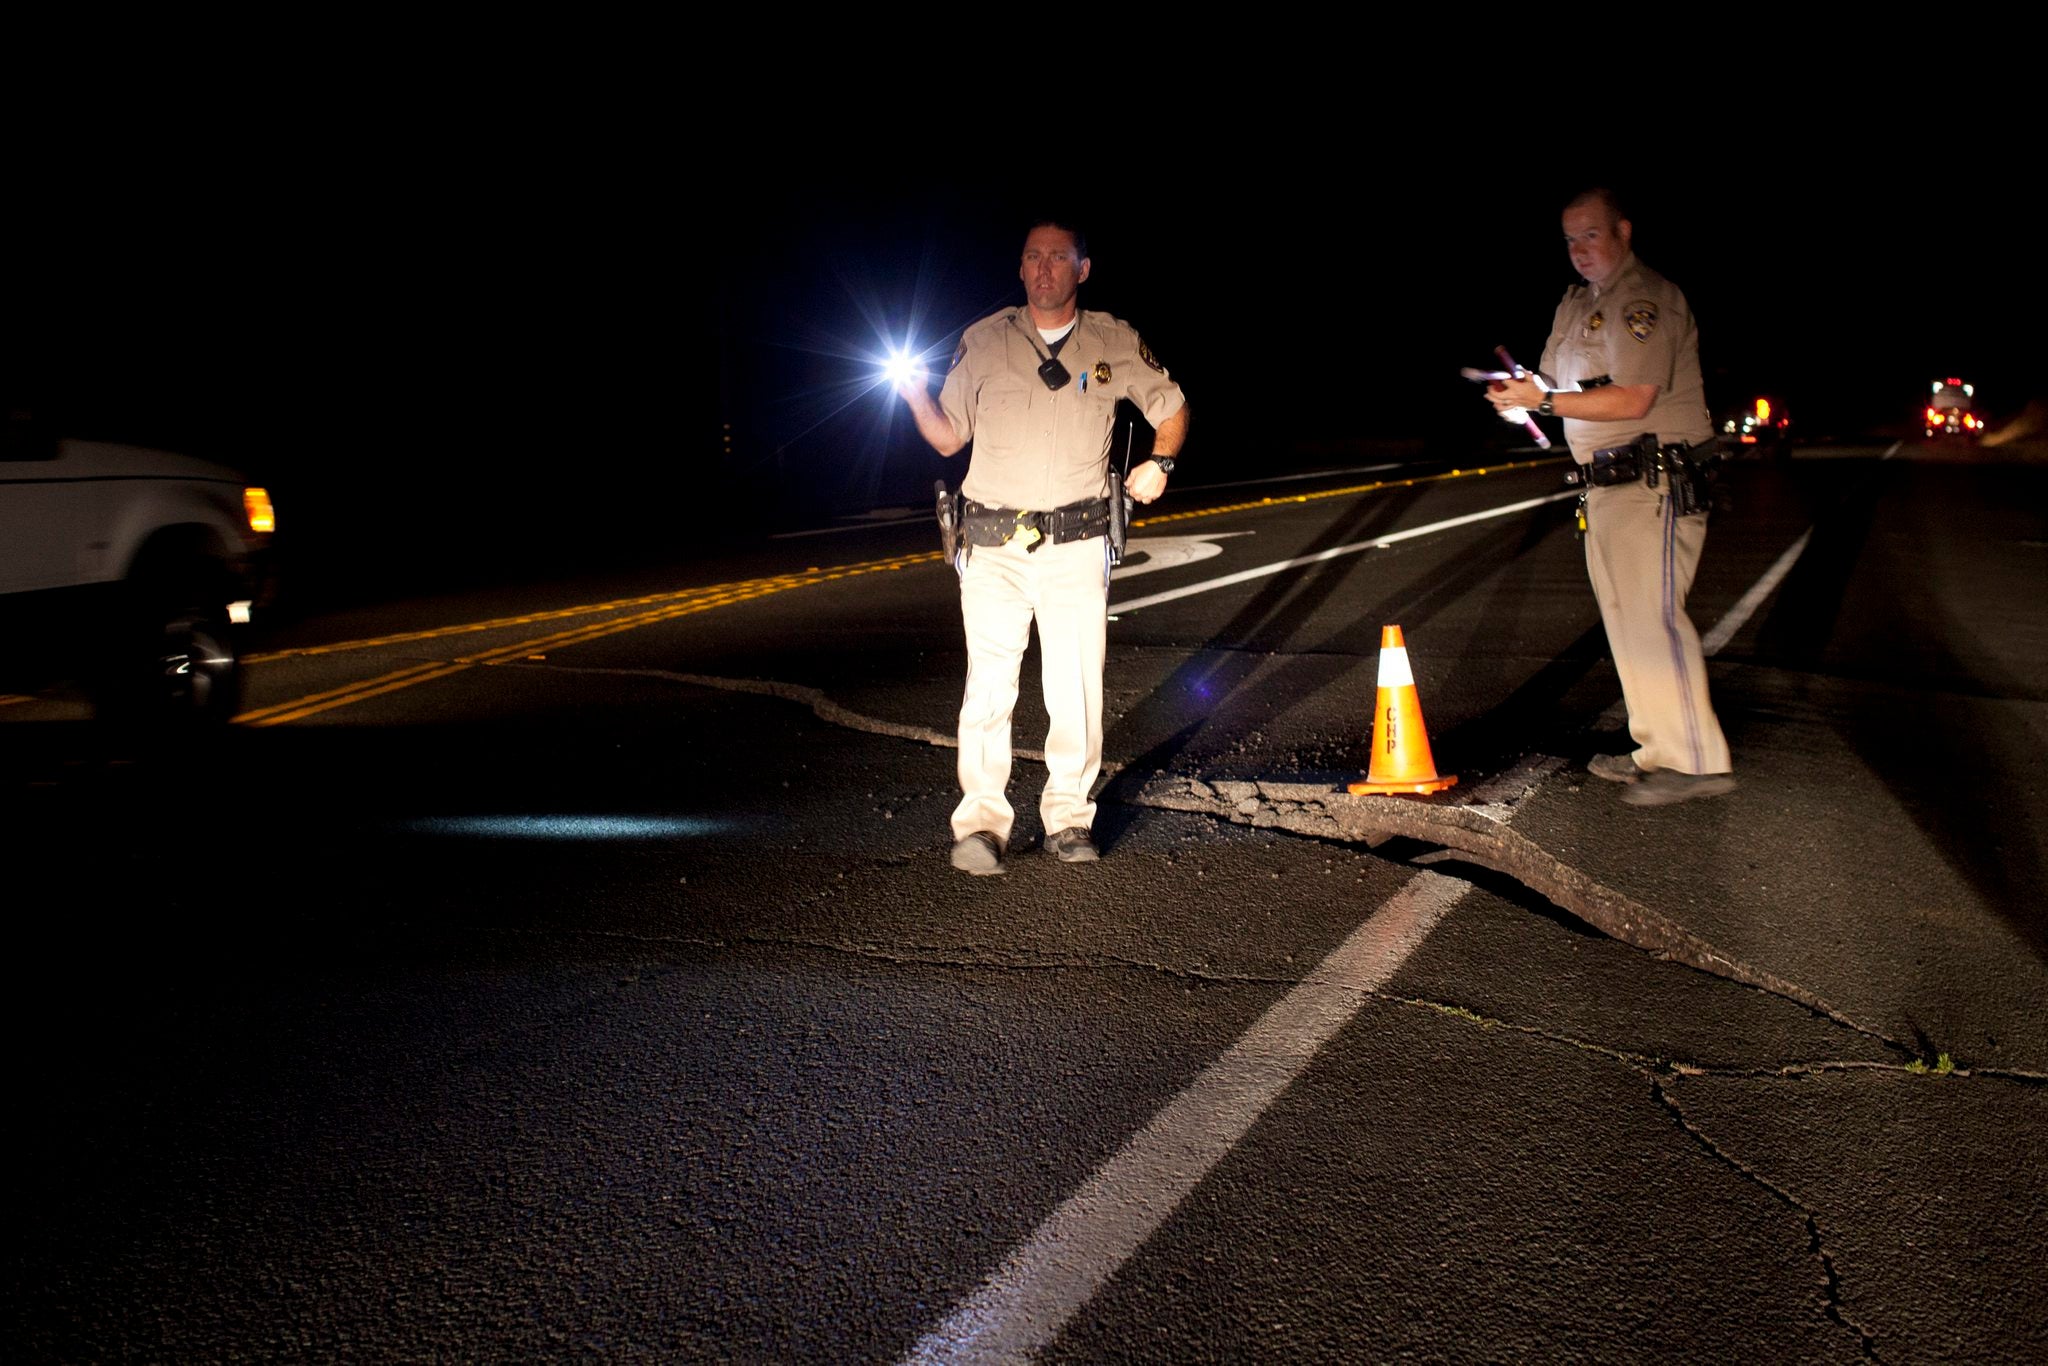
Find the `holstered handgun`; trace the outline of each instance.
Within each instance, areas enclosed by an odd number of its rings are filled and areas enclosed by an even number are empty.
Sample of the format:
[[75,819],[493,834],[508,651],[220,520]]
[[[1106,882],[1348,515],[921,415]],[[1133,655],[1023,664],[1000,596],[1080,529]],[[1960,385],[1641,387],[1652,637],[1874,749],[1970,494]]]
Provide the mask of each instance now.
[[[1652,469],[1661,471],[1667,478],[1666,494],[1673,502],[1676,515],[1685,516],[1707,510],[1711,504],[1714,451],[1706,447],[1664,446],[1658,451]],[[1653,489],[1658,485],[1654,472],[1648,481]]]
[[961,531],[959,495],[949,489],[942,478],[935,483],[936,514],[941,536],[942,548],[947,562],[959,572],[965,570],[962,555],[964,547]]

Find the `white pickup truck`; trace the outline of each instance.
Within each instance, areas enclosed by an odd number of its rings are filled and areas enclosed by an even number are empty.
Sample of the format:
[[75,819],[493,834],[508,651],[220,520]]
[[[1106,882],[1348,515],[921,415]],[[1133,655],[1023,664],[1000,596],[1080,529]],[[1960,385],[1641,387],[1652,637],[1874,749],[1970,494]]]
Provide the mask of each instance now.
[[240,702],[238,635],[267,595],[269,551],[276,520],[268,493],[227,468],[172,453],[126,445],[66,439],[28,412],[6,412],[0,431],[0,691],[28,691],[67,683],[85,689],[102,718],[151,726],[190,726],[228,720]]

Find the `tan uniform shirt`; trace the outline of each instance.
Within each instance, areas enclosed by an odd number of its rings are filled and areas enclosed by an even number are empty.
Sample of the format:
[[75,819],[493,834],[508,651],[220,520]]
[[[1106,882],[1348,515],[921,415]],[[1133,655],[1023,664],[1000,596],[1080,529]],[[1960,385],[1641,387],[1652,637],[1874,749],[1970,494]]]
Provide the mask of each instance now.
[[1082,311],[1057,357],[1073,378],[1058,391],[1049,390],[1037,372],[1048,350],[1025,308],[1012,306],[968,327],[940,394],[939,405],[959,437],[974,444],[961,492],[978,503],[1015,510],[1047,510],[1109,493],[1108,461],[1116,401],[1129,398],[1155,427],[1181,409],[1185,397],[1128,324],[1106,313]]
[[1569,290],[1559,306],[1538,368],[1561,390],[1576,390],[1604,376],[1619,386],[1657,384],[1659,392],[1651,409],[1642,419],[1602,422],[1565,418],[1563,426],[1575,460],[1586,464],[1594,451],[1627,444],[1646,431],[1655,433],[1661,443],[1698,443],[1713,436],[1699,363],[1697,327],[1681,290],[1631,255],[1603,288],[1582,284]]

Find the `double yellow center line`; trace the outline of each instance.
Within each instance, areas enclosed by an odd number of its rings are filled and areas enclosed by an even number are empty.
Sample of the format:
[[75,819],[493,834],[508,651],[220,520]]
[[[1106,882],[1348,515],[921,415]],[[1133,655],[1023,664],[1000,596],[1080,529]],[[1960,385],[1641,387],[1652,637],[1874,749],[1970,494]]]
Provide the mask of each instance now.
[[286,723],[480,666],[545,656],[546,652],[661,622],[794,589],[939,561],[939,551],[914,555],[709,586],[432,629],[249,655],[246,664],[394,646],[571,618],[626,613],[446,660],[430,661],[292,700],[246,711],[234,718],[239,725],[266,726]]

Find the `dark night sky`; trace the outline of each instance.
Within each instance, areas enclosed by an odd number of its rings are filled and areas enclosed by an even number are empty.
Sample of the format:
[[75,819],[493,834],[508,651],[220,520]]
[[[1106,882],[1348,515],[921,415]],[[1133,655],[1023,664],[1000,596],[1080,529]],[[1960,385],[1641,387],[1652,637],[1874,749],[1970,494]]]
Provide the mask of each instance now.
[[1639,254],[1685,287],[1701,325],[1710,402],[1731,407],[1770,391],[1811,436],[1907,432],[1931,378],[1956,373],[1973,381],[1992,415],[2010,415],[2040,391],[2047,295],[2017,202],[2036,163],[1983,139],[1958,156],[1956,131],[1901,119],[1890,133],[1866,122],[1852,147],[1836,133],[1660,132],[1606,155],[1560,154],[1543,175],[1512,179],[1484,169],[1489,149],[1452,138],[1368,148],[1351,125],[1328,122],[1258,143],[1191,132],[1153,166],[1051,156],[1036,185],[986,187],[965,173],[973,156],[935,156],[946,174],[928,181],[868,160],[759,190],[726,222],[728,399],[745,457],[840,481],[854,502],[879,470],[918,466],[920,449],[879,393],[837,410],[863,367],[845,358],[909,328],[943,358],[959,325],[1018,298],[1014,271],[1022,224],[1042,211],[1077,214],[1089,228],[1095,268],[1082,302],[1132,319],[1188,389],[1196,423],[1190,454],[1239,469],[1339,453],[1365,439],[1415,438],[1450,449],[1511,440],[1455,372],[1505,344],[1533,365],[1569,271],[1556,222],[1561,201],[1588,181],[1620,184],[1634,202]]
[[[1082,302],[1132,319],[1188,389],[1197,421],[1190,455],[1239,469],[1366,439],[1499,437],[1456,371],[1506,342],[1532,364],[1568,273],[1555,220],[1564,193],[1589,180],[1614,180],[1634,194],[1639,254],[1684,286],[1700,319],[1712,400],[1732,404],[1760,386],[1778,392],[1810,431],[1904,427],[1936,374],[1971,377],[1996,417],[2040,390],[2043,282],[2019,207],[2039,160],[1968,117],[1857,130],[1790,113],[1774,127],[1650,127],[1627,141],[1527,154],[1539,175],[1512,172],[1499,144],[1457,134],[1408,106],[1267,108],[1264,120],[1106,116],[1100,135],[1036,134],[1030,107],[985,135],[956,129],[868,146],[855,126],[716,120],[657,91],[558,101],[545,89],[522,101],[467,102],[423,94],[255,120],[239,109],[50,136],[12,169],[7,385],[60,402],[110,431],[213,452],[351,513],[386,500],[398,479],[510,519],[563,515],[562,469],[580,470],[589,499],[672,510],[772,475],[830,505],[929,484],[932,461],[882,392],[860,392],[882,334],[944,350],[961,325],[1018,297],[1014,270],[1023,224],[1042,209],[1077,215],[1090,227],[1096,271]],[[1963,173],[1972,188],[1955,198],[1937,192],[1942,167]]]

